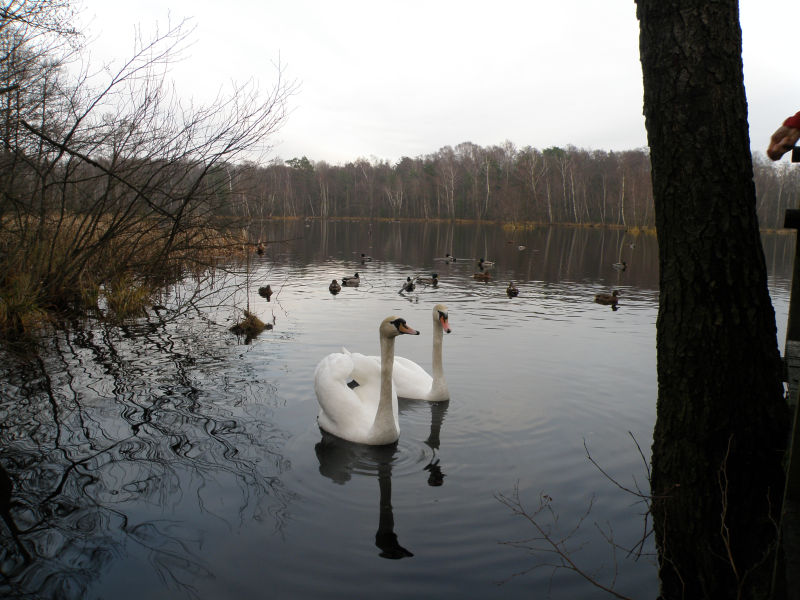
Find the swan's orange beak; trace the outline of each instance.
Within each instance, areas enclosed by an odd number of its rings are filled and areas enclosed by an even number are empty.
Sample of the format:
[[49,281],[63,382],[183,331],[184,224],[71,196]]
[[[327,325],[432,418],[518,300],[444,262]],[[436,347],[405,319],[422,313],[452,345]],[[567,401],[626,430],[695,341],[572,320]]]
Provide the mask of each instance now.
[[404,323],[401,323],[398,327],[398,331],[402,334],[419,335],[419,332],[408,326]]
[[449,324],[448,319],[446,315],[440,314],[439,319],[439,320],[444,331],[444,332],[449,334],[451,331]]

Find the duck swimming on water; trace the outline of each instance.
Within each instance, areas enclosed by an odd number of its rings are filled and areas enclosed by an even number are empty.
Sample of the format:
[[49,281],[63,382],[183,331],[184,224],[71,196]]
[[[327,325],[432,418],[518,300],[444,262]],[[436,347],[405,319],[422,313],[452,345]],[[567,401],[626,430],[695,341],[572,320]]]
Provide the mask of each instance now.
[[259,295],[265,298],[269,303],[272,293],[273,295],[273,292],[270,285],[266,285],[268,286],[259,287],[258,290]]
[[596,295],[594,301],[599,304],[608,305],[616,305],[618,302],[618,296],[619,292],[617,290],[613,290],[611,294],[604,293],[600,293]]
[[342,278],[342,286],[358,286],[360,283],[360,277],[358,271],[352,276],[346,276]]
[[409,292],[413,292],[415,288],[415,284],[414,283],[409,276],[406,281],[403,285],[401,291]]
[[439,282],[437,273],[431,273],[431,277],[417,277],[416,280],[419,284],[420,283],[427,285],[437,286]]

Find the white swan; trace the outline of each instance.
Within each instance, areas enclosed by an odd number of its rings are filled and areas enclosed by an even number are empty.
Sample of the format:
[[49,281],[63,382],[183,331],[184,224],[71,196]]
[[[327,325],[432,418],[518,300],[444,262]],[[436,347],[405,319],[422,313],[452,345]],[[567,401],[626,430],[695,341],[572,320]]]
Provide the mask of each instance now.
[[318,363],[314,376],[314,387],[320,407],[318,423],[323,430],[348,441],[372,445],[382,445],[396,442],[399,437],[399,428],[397,396],[392,383],[392,376],[394,364],[394,338],[402,334],[419,335],[418,331],[410,328],[402,318],[391,316],[383,320],[379,328],[381,353],[379,370],[372,360],[359,354],[346,352],[329,354]]
[[[443,304],[437,304],[433,309],[433,327],[432,376],[416,363],[404,357],[395,357],[394,361],[393,380],[397,396],[408,399],[432,401],[442,401],[450,399],[449,392],[443,369],[442,350],[443,332],[451,333],[448,318],[448,307]],[[377,364],[379,357],[369,357]]]

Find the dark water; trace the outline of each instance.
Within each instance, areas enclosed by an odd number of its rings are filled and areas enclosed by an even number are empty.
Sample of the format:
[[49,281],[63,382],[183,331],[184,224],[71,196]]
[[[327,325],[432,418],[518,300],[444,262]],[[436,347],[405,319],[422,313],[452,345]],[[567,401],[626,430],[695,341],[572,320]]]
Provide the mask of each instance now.
[[[655,598],[657,585],[651,537],[638,546],[648,525],[640,499],[609,481],[587,455],[622,486],[647,494],[647,470],[636,443],[648,459],[655,413],[655,324],[657,305],[657,249],[654,237],[597,229],[543,229],[515,233],[495,226],[313,223],[292,222],[259,226],[253,235],[273,241],[264,257],[253,257],[249,279],[240,266],[214,272],[213,280],[188,280],[158,300],[169,309],[192,299],[192,307],[176,318],[160,319],[157,313],[120,329],[96,325],[54,336],[40,359],[4,358],[0,400],[0,462],[15,484],[10,504],[0,488],[0,506],[19,531],[16,540],[3,523],[0,594],[24,598],[349,598],[370,595],[387,598],[595,598],[602,593],[569,570],[540,538],[545,532],[583,569],[601,583],[635,598]],[[430,365],[431,309],[437,301],[448,304],[453,332],[444,339],[444,363],[452,399],[446,403],[400,402],[401,439],[396,446],[369,449],[323,436],[317,426],[312,371],[321,357],[342,347],[378,355],[377,323],[390,314],[400,314],[423,335],[398,339],[397,354]],[[772,234],[764,239],[781,347],[784,335],[794,236]],[[251,310],[275,327],[247,343],[226,331],[249,299]],[[412,294],[397,293],[407,275],[439,272],[439,288],[419,286]],[[471,276],[481,255],[497,263],[490,283],[476,282]],[[362,284],[331,296],[329,282],[358,271]],[[621,290],[618,311],[593,303],[595,292]],[[275,292],[268,304],[255,290],[268,282]],[[516,280],[520,297],[509,299],[504,291],[510,279]],[[447,252],[460,258],[455,264],[433,261]],[[532,520],[511,510],[517,497]],[[629,264],[623,273],[610,266],[621,259]],[[363,264],[357,259],[363,251],[373,259]]]

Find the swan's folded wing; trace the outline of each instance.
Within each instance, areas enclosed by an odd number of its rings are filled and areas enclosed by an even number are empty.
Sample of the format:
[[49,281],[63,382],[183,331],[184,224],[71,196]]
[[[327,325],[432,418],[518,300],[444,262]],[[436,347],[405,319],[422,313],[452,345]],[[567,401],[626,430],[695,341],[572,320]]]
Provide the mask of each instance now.
[[380,379],[380,372],[381,366],[379,357],[367,356],[357,352],[349,353],[353,363],[352,378],[362,386],[374,381],[379,383]]
[[320,408],[318,416],[318,422],[323,429],[342,437],[346,437],[347,432],[344,428],[352,425],[353,415],[359,415],[358,406],[360,402],[358,398],[346,384],[350,381],[353,368],[353,362],[349,353],[332,353],[322,358],[315,369],[314,380],[314,387]]
[[404,357],[396,356],[395,358],[393,372],[393,382],[395,386],[398,397],[414,399],[423,399],[427,397],[431,390],[433,382],[433,378],[420,366],[416,363]]
[[349,353],[344,352],[342,353],[332,353],[322,358],[315,369],[315,388],[323,382],[327,385],[339,382],[345,385],[350,378],[354,368],[353,361]]
[[[374,423],[380,392],[380,367],[372,366],[372,362],[365,355],[346,352],[329,354],[319,362],[315,371],[314,386],[320,408],[318,415],[318,422],[321,428],[344,439],[359,440],[367,438]],[[363,382],[358,385],[352,384],[356,376],[361,377]]]

